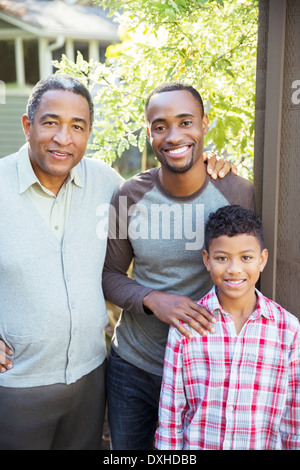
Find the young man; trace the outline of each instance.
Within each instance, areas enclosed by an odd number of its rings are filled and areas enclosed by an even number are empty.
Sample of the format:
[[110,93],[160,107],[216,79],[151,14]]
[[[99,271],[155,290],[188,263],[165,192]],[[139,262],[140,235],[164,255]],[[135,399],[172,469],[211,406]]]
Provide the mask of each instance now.
[[[114,209],[111,219],[111,231],[103,277],[103,287],[106,298],[124,309],[115,330],[108,365],[107,385],[109,420],[113,449],[152,449],[156,425],[164,355],[169,325],[174,325],[184,334],[190,334],[180,321],[184,322],[203,334],[205,327],[212,328],[212,316],[195,302],[211,288],[211,280],[203,264],[198,262],[203,243],[204,223],[210,212],[226,204],[237,203],[253,209],[253,188],[250,182],[230,173],[223,178],[214,181],[207,175],[203,158],[203,141],[208,129],[208,118],[204,113],[202,100],[195,88],[179,83],[167,83],[152,92],[146,103],[146,117],[149,139],[161,167],[143,173],[124,183],[112,201]],[[125,275],[133,259],[133,279]]]
[[0,378],[0,449],[44,449],[99,449],[101,445],[103,420],[105,408],[105,382],[106,348],[104,333],[107,317],[101,282],[107,239],[97,237],[97,210],[100,205],[109,203],[122,178],[106,164],[90,159],[83,158],[92,127],[93,117],[93,104],[88,90],[77,80],[67,76],[54,75],[38,83],[32,92],[23,121],[24,132],[28,143],[17,153],[0,160],[0,339],[0,345],[7,354],[11,349],[13,364],[4,354],[0,354],[1,371]]
[[211,312],[217,320],[215,324],[216,333],[202,338],[196,331],[189,340],[174,328],[170,329],[166,350],[159,416],[159,426],[156,436],[156,445],[158,449],[215,450],[277,450],[281,449],[300,450],[300,327],[298,319],[255,289],[256,283],[267,262],[267,251],[263,246],[262,223],[256,214],[239,206],[226,206],[211,214],[206,224],[204,262],[215,286],[199,303]]

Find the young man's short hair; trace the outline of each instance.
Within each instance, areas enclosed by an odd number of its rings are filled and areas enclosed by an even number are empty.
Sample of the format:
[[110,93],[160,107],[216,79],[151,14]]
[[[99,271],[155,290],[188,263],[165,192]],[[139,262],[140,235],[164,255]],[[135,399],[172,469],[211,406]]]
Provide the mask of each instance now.
[[255,236],[260,244],[261,250],[264,248],[263,231],[262,222],[259,216],[254,211],[246,209],[238,205],[230,205],[219,208],[216,212],[210,214],[205,227],[205,248],[207,252],[213,239],[224,235],[230,237],[240,234],[246,234]]
[[201,115],[203,118],[204,114],[204,108],[203,101],[200,94],[199,93],[195,88],[190,85],[178,81],[175,81],[171,82],[167,82],[160,85],[158,87],[151,91],[146,101],[145,106],[145,112],[146,114],[149,106],[149,104],[151,99],[154,95],[167,92],[178,91],[186,91],[190,92],[199,103],[200,105],[201,111]]

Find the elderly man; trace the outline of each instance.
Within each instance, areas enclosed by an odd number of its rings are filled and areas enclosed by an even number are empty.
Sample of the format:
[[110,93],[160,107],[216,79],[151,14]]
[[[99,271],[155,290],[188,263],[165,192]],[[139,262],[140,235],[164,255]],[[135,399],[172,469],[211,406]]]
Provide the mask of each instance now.
[[92,159],[83,158],[92,127],[93,117],[93,105],[89,92],[79,81],[67,76],[56,75],[37,83],[29,100],[27,112],[23,118],[23,127],[28,143],[17,153],[0,160],[0,300],[0,336],[13,353],[13,365],[8,361],[6,373],[0,375],[0,449],[100,449],[105,407],[105,380],[106,348],[103,331],[107,321],[106,307],[101,287],[102,271],[106,249],[106,238],[97,236],[96,229],[99,220],[97,209],[100,204],[109,203],[122,178],[106,164]]

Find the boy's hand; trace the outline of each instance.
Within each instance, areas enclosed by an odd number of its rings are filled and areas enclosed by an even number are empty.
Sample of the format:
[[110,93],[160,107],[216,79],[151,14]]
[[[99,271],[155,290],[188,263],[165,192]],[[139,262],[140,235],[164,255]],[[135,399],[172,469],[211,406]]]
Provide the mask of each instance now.
[[237,169],[235,165],[228,161],[224,159],[216,153],[212,151],[208,151],[203,153],[203,158],[207,163],[207,172],[213,179],[222,178],[230,171],[236,175],[237,173]]
[[13,355],[13,351],[5,344],[3,340],[0,339],[0,373],[4,373],[5,372],[13,367],[13,365],[12,361],[9,360],[6,355],[12,356]]
[[185,296],[162,292],[154,290],[144,297],[143,302],[144,307],[151,310],[156,317],[166,323],[175,326],[182,334],[188,338],[192,338],[192,335],[180,322],[186,323],[203,336],[207,335],[208,332],[212,333],[216,332],[212,324],[217,320],[206,310],[194,301]]

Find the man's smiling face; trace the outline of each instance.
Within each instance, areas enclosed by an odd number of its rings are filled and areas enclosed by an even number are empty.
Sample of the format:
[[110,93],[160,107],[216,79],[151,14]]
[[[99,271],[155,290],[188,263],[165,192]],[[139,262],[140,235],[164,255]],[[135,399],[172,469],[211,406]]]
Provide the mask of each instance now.
[[203,140],[204,136],[208,131],[208,120],[207,115],[203,116],[200,104],[192,94],[186,90],[177,90],[156,94],[151,98],[146,115],[148,125],[147,130],[150,143],[157,158],[162,166],[172,172],[179,173],[183,173],[189,170],[197,160],[202,159],[203,151]]
[[89,109],[88,103],[85,97],[67,90],[51,89],[44,93],[42,97],[33,122],[32,123],[27,115],[23,115],[23,125],[26,137],[29,142],[29,156],[34,171],[42,184],[49,189],[59,189],[68,175],[71,169],[78,164],[84,155],[90,134],[91,128]]

